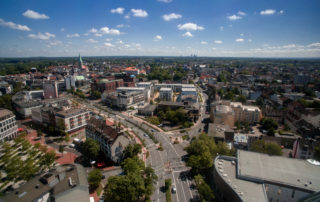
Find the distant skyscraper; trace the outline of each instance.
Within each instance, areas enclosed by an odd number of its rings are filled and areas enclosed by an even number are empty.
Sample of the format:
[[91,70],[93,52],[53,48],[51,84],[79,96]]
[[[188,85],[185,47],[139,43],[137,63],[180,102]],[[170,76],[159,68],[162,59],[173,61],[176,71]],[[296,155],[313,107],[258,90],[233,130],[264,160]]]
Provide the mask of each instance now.
[[81,57],[79,52],[79,59],[78,63],[79,67],[79,70],[81,70],[83,66],[83,62]]

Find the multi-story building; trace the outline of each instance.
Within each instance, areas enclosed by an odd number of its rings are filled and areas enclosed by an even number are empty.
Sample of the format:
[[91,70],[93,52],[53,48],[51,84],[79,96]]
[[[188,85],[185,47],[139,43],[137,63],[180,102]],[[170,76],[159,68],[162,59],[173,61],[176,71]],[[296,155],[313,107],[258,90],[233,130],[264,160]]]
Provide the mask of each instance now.
[[15,115],[10,111],[6,109],[0,109],[0,141],[2,141],[12,139],[16,137],[18,132],[18,128],[16,122]]
[[176,83],[170,84],[162,83],[160,84],[155,84],[155,88],[158,92],[161,88],[170,88],[175,92],[181,92],[182,88],[195,88],[195,85],[193,84],[182,84]]
[[293,158],[304,159],[309,159],[313,158],[315,150],[315,148],[320,146],[320,142],[314,139],[308,138],[299,138],[293,143],[292,156]]
[[110,93],[115,92],[117,88],[125,86],[124,85],[123,79],[111,80],[109,80],[105,78],[105,79],[98,80],[94,80],[92,84],[91,85],[91,90],[93,91],[97,90],[101,92],[102,94],[103,92]]
[[146,101],[149,101],[150,99],[150,90],[143,87],[120,87],[115,90],[118,92],[124,93],[131,92],[142,92],[144,93],[144,97]]
[[96,140],[99,144],[101,149],[107,158],[118,164],[120,163],[123,157],[123,152],[125,148],[130,142],[129,138],[125,135],[123,131],[120,130],[120,127],[113,125],[108,125],[105,120],[101,117],[91,117],[91,118],[88,122],[86,129],[86,138],[90,138]]
[[164,87],[160,89],[159,94],[159,100],[164,101],[172,101],[173,97],[173,90],[170,88],[164,88]]
[[129,75],[136,75],[140,74],[140,70],[135,67],[128,67],[122,70],[122,71]]
[[[223,115],[224,118],[230,117],[230,110],[222,110],[223,109],[228,109],[219,106],[226,106],[230,109],[231,108],[233,116],[234,122],[233,120],[234,124],[236,121],[247,122],[250,124],[258,123],[260,120],[262,116],[261,110],[257,107],[256,106],[252,106],[242,105],[242,103],[238,102],[232,102],[223,100],[221,101],[217,101],[212,103],[211,106],[211,120],[214,121],[214,117]],[[229,125],[232,122],[228,121]],[[232,127],[232,124],[229,126]]]
[[145,99],[145,95],[144,91],[130,91],[128,92],[117,92],[106,94],[108,93],[103,93],[102,96],[102,101],[106,103],[108,106],[122,110],[126,110],[131,107],[139,105],[144,105]]
[[65,132],[71,132],[84,128],[87,124],[87,122],[90,118],[90,114],[88,110],[79,108],[72,108],[74,109],[63,110],[55,112],[55,120],[57,127],[61,127],[60,124],[64,124]]
[[55,82],[47,82],[43,84],[44,95],[44,99],[51,99],[58,98],[58,89],[57,82],[53,81]]
[[237,154],[236,157],[226,156],[217,156],[214,162],[213,170],[214,182],[214,188],[216,191],[216,196],[220,201],[233,202],[279,201],[303,202],[319,200],[320,180],[320,167],[314,160],[301,160],[277,156],[272,156],[265,154],[241,150],[237,150]]
[[71,75],[69,75],[65,77],[65,80],[66,90],[71,90],[73,87],[75,90],[76,86],[76,80],[75,76]]
[[233,129],[234,125],[234,116],[235,116],[234,112],[230,106],[224,105],[218,105],[214,107],[213,112],[211,116],[211,121],[216,124],[226,125]]

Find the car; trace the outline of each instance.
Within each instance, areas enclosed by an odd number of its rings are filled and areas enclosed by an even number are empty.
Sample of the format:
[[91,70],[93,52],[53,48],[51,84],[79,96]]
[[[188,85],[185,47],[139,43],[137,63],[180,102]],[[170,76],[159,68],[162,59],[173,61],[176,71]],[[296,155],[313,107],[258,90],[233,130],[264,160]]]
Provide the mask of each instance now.
[[153,128],[152,130],[151,128],[151,132],[154,132]]
[[145,137],[150,137],[146,134],[144,134]]
[[75,146],[76,145],[72,143],[68,145],[70,146],[68,147],[74,148]]
[[171,191],[173,192],[171,193],[176,193],[176,188],[173,184]]

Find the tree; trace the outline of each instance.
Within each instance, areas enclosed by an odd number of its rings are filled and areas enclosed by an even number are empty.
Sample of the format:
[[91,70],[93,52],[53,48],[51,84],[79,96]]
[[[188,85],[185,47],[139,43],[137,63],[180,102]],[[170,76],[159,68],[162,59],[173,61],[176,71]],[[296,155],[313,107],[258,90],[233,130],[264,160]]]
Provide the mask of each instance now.
[[60,118],[58,118],[57,121],[56,125],[58,130],[59,130],[60,133],[64,133],[66,128],[64,120]]
[[59,147],[59,152],[63,154],[64,150],[64,146],[60,144]]
[[44,166],[48,168],[50,168],[55,161],[56,154],[55,151],[51,150],[51,151],[44,153],[46,154],[42,156],[40,160],[40,165]]
[[263,140],[256,140],[251,146],[251,150],[255,152],[263,153],[271,155],[282,155],[282,150],[280,146],[278,144],[270,142],[266,142]]
[[129,144],[125,149],[123,153],[124,155],[124,159],[128,158],[132,158],[136,156],[140,153],[141,153],[142,149],[142,146],[139,144]]
[[37,135],[38,137],[42,137],[42,133],[43,134],[41,130],[39,128],[37,131]]
[[200,195],[201,200],[204,201],[212,201],[216,198],[215,197],[212,190],[208,184],[206,183],[201,175],[197,175],[196,177],[195,175],[195,180],[196,186]]
[[98,156],[100,152],[100,146],[98,142],[90,138],[88,138],[82,145],[81,152],[82,150],[82,154],[91,160],[96,159]]
[[267,130],[267,131],[272,128],[275,130],[278,129],[278,123],[274,120],[270,118],[262,118],[260,121],[260,123],[263,129]]
[[89,172],[88,177],[89,188],[91,191],[97,189],[99,186],[103,176],[100,170],[98,169],[93,169],[93,170]]
[[208,169],[212,167],[214,158],[215,158],[217,154],[224,155],[232,155],[234,150],[230,150],[225,143],[220,142],[216,144],[213,138],[208,136],[206,133],[201,133],[198,139],[193,140],[189,146],[185,148],[185,149],[190,157],[189,158],[187,162],[188,166],[192,167],[192,171],[196,173],[201,172]]
[[101,92],[96,90],[92,92],[92,97],[96,99],[102,98],[101,97]]

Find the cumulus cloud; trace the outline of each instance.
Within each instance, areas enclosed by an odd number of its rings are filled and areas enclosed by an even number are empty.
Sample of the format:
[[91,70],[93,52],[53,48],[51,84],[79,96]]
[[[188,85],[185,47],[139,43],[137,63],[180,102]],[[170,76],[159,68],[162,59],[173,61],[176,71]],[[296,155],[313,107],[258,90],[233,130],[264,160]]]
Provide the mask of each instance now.
[[252,39],[248,39],[248,42],[252,42]]
[[316,42],[316,43],[309,44],[307,47],[320,47],[320,42]]
[[233,21],[237,20],[242,19],[242,17],[237,15],[232,15],[227,17],[228,19]]
[[220,40],[215,40],[214,43],[218,44],[222,44],[223,42]]
[[91,38],[87,40],[86,41],[86,42],[91,43],[97,43],[98,41]]
[[238,11],[238,15],[245,16],[246,14],[246,13],[242,11]]
[[62,41],[56,40],[57,41],[53,41],[49,42],[49,45],[54,46],[58,45],[62,45]]
[[73,34],[67,34],[66,37],[69,38],[79,37],[80,35],[77,33]]
[[33,19],[49,19],[49,16],[45,15],[46,14],[41,14],[35,11],[29,9],[22,14],[22,15],[28,18]]
[[111,9],[110,12],[112,13],[123,14],[125,9],[121,7],[119,7],[115,9]]
[[281,10],[280,9],[279,14],[283,14],[284,12],[285,11]]
[[204,30],[204,27],[198,25],[194,23],[186,23],[182,25],[180,24],[177,26],[179,30],[195,31],[198,30]]
[[219,29],[221,30],[219,31],[221,31],[225,30],[224,29],[223,25],[222,27],[221,25]]
[[208,43],[205,41],[201,41],[201,44],[206,45]]
[[113,47],[115,46],[111,43],[107,42],[103,44],[107,47]]
[[166,14],[162,16],[165,21],[170,21],[176,19],[182,18],[182,15],[174,13],[170,13],[172,14]]
[[4,20],[0,18],[0,26],[10,27],[8,28],[24,31],[31,31],[31,30],[28,26],[24,25],[17,24],[13,22],[7,22]]
[[121,33],[119,30],[115,29],[110,29],[107,27],[103,27],[100,29],[100,33],[103,34],[116,35],[120,35]]
[[60,31],[63,32],[66,30],[63,28],[61,28]]
[[162,40],[162,36],[158,35],[156,35],[153,39],[153,41],[157,41],[155,42]]
[[48,32],[43,33],[39,32],[38,34],[29,34],[28,37],[34,39],[44,40],[48,40],[55,37],[55,35]]
[[244,42],[244,39],[243,38],[239,38],[234,41],[238,42]]
[[145,10],[139,9],[131,9],[132,15],[135,17],[147,17],[148,15],[148,14]]
[[185,37],[189,38],[194,36],[189,32],[184,33],[182,36]]
[[97,29],[93,28],[88,31],[90,33],[97,33],[99,31]]
[[272,15],[276,13],[276,10],[272,9],[268,9],[260,11],[260,15]]

